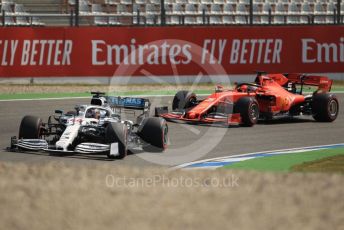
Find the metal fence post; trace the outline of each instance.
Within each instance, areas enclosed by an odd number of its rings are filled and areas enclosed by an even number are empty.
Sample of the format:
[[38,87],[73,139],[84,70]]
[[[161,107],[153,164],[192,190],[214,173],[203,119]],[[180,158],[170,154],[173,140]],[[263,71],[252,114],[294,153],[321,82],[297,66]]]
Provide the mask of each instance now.
[[140,25],[140,11],[138,8],[136,13],[137,15],[137,24]]
[[166,24],[166,19],[165,4],[165,0],[160,0],[161,8],[160,6],[161,13],[160,11],[161,19],[161,26],[167,25]]
[[250,6],[249,11],[249,21],[250,25],[253,25],[253,0],[250,0],[249,8]]
[[78,28],[79,24],[79,0],[75,0],[75,26],[77,26]]
[[270,25],[272,21],[271,10],[270,8],[268,12],[268,17],[269,25]]
[[70,15],[70,26],[72,27],[74,22],[73,17],[74,17],[74,13],[73,10],[71,10]]
[[2,22],[4,28],[5,26],[5,12],[6,11],[2,10]]
[[337,23],[340,24],[341,22],[341,0],[337,0]]

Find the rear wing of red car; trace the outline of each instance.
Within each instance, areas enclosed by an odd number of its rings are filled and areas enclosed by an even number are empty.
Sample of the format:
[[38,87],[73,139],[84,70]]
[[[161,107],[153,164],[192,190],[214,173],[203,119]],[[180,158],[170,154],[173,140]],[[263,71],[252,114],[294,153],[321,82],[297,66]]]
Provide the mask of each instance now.
[[333,80],[332,80],[325,76],[308,75],[302,74],[286,74],[287,79],[288,77],[289,82],[291,82],[295,84],[306,85],[314,86],[318,86],[318,90],[325,91],[323,92],[327,92],[331,91],[332,83],[333,85]]

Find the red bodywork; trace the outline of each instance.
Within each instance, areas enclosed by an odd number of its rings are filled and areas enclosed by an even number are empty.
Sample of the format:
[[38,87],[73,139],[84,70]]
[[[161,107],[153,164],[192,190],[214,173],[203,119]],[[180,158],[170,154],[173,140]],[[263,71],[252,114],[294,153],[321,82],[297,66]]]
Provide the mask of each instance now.
[[159,115],[167,120],[179,120],[187,122],[210,123],[239,124],[241,123],[241,117],[239,113],[228,113],[226,117],[211,117],[207,116],[213,107],[217,107],[221,106],[229,108],[233,108],[238,100],[243,97],[254,97],[257,101],[259,105],[259,110],[260,114],[267,114],[271,117],[278,114],[288,113],[292,107],[305,103],[305,96],[297,93],[288,91],[285,87],[289,84],[294,85],[303,85],[318,86],[317,92],[326,92],[330,91],[333,82],[328,77],[320,76],[306,76],[302,74],[289,74],[286,76],[282,74],[265,74],[257,77],[255,83],[261,86],[253,90],[243,86],[240,88],[236,88],[233,90],[225,90],[217,91],[209,96],[194,107],[184,113],[180,112],[164,113]]

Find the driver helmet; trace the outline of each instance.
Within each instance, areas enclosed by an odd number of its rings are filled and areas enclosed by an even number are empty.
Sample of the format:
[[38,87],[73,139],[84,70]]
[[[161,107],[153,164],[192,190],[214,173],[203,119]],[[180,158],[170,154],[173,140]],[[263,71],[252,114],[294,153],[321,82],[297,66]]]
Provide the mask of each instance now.
[[92,112],[92,117],[96,119],[100,119],[100,110],[98,109],[94,109]]
[[219,85],[216,85],[215,90],[215,92],[223,92],[223,86]]
[[247,92],[248,88],[248,86],[247,85],[244,85],[240,86],[241,91],[243,92]]

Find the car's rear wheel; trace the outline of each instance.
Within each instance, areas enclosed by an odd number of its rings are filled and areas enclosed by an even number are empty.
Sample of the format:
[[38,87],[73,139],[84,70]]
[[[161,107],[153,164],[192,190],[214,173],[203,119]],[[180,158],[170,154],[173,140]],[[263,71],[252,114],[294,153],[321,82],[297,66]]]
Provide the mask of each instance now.
[[339,105],[337,97],[333,94],[327,93],[323,93],[319,94],[315,94],[313,97],[312,106],[313,117],[316,121],[323,122],[332,122],[337,118],[339,111]]
[[197,100],[196,95],[192,92],[184,90],[182,91],[180,91],[175,94],[172,105],[172,110],[175,111],[179,111],[187,109],[194,106]]
[[38,139],[41,137],[42,131],[42,119],[34,116],[32,116],[26,115],[22,120],[20,125],[18,138],[21,139]]
[[255,98],[251,97],[244,97],[239,99],[236,103],[234,107],[234,111],[235,113],[239,113],[241,117],[241,125],[244,126],[249,127],[253,126],[258,122],[259,114],[259,105]]
[[118,122],[119,123],[112,123],[107,126],[105,130],[105,136],[106,142],[110,144],[114,143],[118,143],[118,155],[111,155],[110,152],[107,155],[108,158],[113,159],[122,159],[126,157],[128,152],[127,147],[127,135],[128,129],[126,125]]
[[138,130],[138,135],[146,142],[152,146],[145,147],[145,150],[155,152],[161,152],[166,149],[168,141],[168,127],[166,122],[163,118],[157,117],[148,117],[150,118],[145,118],[141,124]]

